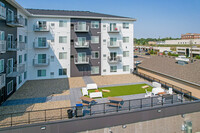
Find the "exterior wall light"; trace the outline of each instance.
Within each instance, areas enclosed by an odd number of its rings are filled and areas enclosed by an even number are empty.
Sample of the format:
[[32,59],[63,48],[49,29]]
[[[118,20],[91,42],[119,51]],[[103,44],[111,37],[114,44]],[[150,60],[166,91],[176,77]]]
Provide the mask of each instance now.
[[124,130],[127,126],[128,125],[122,125],[122,127]]

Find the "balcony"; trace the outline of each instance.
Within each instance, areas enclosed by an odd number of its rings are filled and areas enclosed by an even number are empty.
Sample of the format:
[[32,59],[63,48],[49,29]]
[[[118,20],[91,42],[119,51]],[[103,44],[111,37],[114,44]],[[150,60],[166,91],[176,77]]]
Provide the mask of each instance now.
[[5,53],[6,51],[6,41],[2,40],[0,40],[0,53]]
[[114,64],[118,63],[122,61],[122,57],[121,56],[111,57],[109,55],[108,59],[108,63]]
[[17,17],[12,20],[7,20],[7,23],[5,23],[9,26],[14,27],[23,27],[24,25],[25,20],[23,18],[19,18]]
[[49,32],[50,30],[48,25],[34,25],[33,31],[34,30],[36,32]]
[[1,5],[0,6],[0,20],[6,20],[6,8]]
[[74,30],[76,32],[89,32],[89,26],[75,25]]
[[16,66],[12,67],[7,67],[6,71],[7,75],[7,77],[15,77],[19,76],[23,73],[25,72],[25,64],[17,64]]
[[16,41],[7,41],[7,51],[17,51],[18,49]]
[[5,74],[0,74],[0,89],[4,87],[5,86],[6,80]]
[[107,44],[108,48],[117,48],[121,47],[122,43],[121,41],[115,41],[117,42],[109,41],[108,42],[108,46]]
[[74,63],[78,65],[87,64],[89,64],[89,57],[84,58],[86,59],[82,59],[78,60],[78,58],[74,58]]
[[49,48],[49,44],[46,42],[47,43],[43,43],[39,44],[38,42],[33,42],[33,47],[36,49],[48,49]]
[[75,42],[74,45],[75,48],[89,48],[89,42]]
[[114,27],[115,26],[111,27],[109,26],[107,30],[108,33],[119,33],[121,31],[121,27],[118,26]]
[[50,59],[33,59],[33,65],[37,67],[38,66],[48,66],[50,63]]

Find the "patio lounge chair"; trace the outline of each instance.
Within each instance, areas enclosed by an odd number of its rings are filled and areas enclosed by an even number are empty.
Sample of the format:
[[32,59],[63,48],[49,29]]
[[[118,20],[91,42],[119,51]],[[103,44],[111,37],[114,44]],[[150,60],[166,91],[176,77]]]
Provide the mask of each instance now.
[[86,86],[87,90],[94,89],[98,89],[97,84],[93,83],[94,84],[87,84],[87,88]]
[[102,92],[94,92],[90,93],[90,98],[92,98],[103,97]]

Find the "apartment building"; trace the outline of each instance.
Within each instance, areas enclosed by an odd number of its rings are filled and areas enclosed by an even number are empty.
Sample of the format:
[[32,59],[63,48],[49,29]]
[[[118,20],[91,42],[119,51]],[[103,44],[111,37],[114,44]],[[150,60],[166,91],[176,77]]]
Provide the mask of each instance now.
[[18,89],[28,80],[52,79],[73,77],[82,76],[125,74],[132,72],[133,64],[133,23],[135,19],[125,17],[103,14],[86,11],[47,10],[37,9],[25,9],[19,5],[15,0],[0,0],[0,31],[1,35],[0,48],[1,52],[0,56],[1,90],[0,92],[1,96],[1,103],[4,101],[13,93]]
[[185,33],[187,34],[182,34],[181,37],[181,39],[200,39],[200,34],[196,33]]

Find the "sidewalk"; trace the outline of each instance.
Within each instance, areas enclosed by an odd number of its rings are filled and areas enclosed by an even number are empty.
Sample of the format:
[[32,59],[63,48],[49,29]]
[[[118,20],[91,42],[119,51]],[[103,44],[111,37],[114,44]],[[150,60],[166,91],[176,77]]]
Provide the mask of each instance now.
[[192,96],[199,98],[200,98],[200,90],[196,89],[186,85],[179,83],[169,79],[165,78],[161,76],[159,76],[150,72],[148,72],[144,70],[139,69],[138,72],[140,72],[153,77],[162,80],[160,81],[165,81],[165,82],[176,86],[182,88],[191,92],[192,92]]

